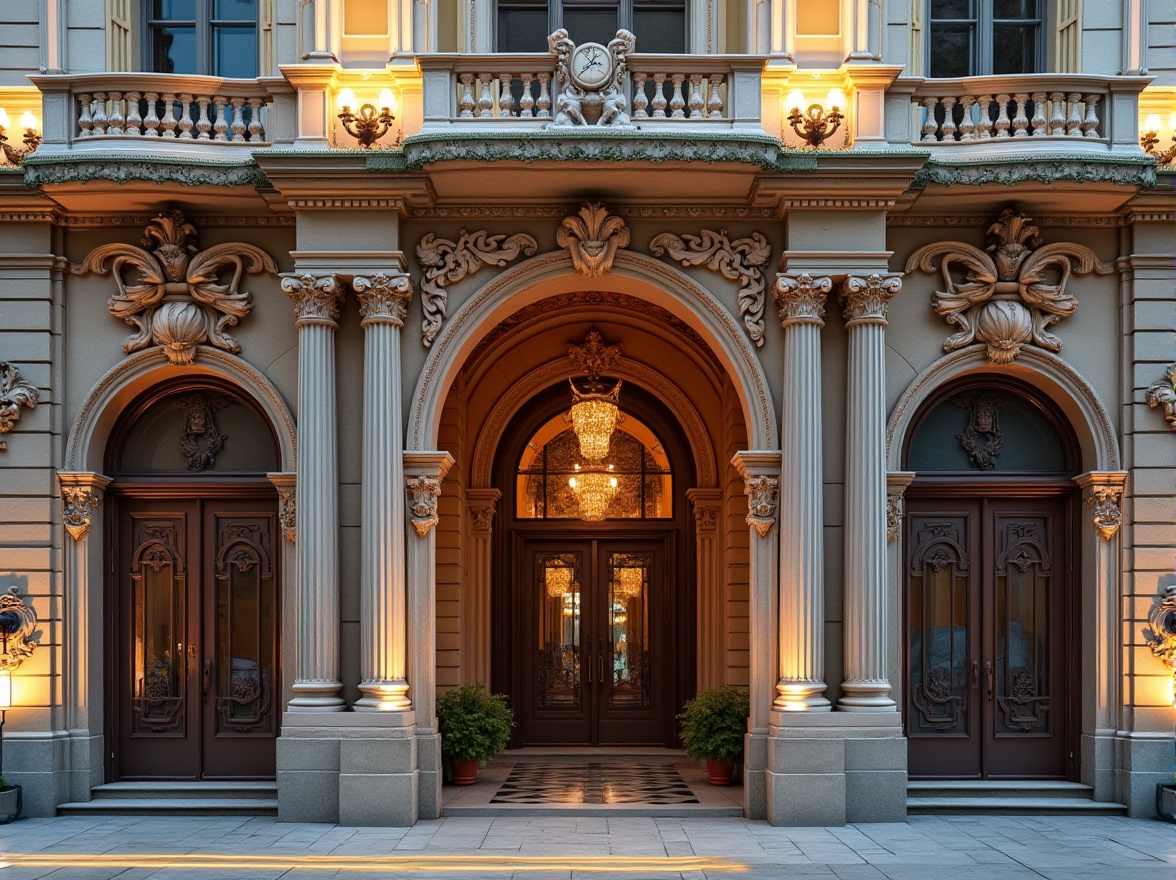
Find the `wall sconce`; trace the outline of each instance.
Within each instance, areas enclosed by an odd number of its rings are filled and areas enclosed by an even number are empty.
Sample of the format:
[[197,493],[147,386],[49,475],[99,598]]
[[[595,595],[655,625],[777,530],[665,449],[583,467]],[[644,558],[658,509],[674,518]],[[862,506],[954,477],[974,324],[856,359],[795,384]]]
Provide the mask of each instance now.
[[1150,114],[1146,117],[1144,125],[1144,133],[1141,138],[1140,145],[1146,152],[1155,157],[1160,165],[1170,164],[1176,157],[1176,112],[1172,112],[1169,122],[1169,127],[1174,133],[1172,139],[1175,145],[1163,151],[1153,149],[1159,142],[1158,133],[1160,126],[1160,118],[1158,114]]
[[391,89],[382,89],[378,98],[380,109],[378,114],[375,106],[367,102],[360,107],[357,114],[351,111],[358,101],[352,88],[344,88],[337,94],[337,103],[341,111],[338,116],[346,131],[357,139],[361,148],[367,149],[388,132],[395,117],[392,112],[396,109],[396,101]]
[[844,93],[839,89],[833,89],[828,93],[825,105],[814,103],[808,105],[806,110],[801,111],[807,101],[801,89],[793,89],[787,97],[787,105],[791,110],[788,120],[796,134],[814,148],[819,148],[839,127],[844,117],[841,111],[846,101]]
[[36,132],[37,120],[34,114],[27,110],[20,115],[19,123],[25,130],[23,141],[25,150],[17,150],[9,144],[5,133],[10,124],[10,119],[4,108],[0,107],[0,146],[6,159],[14,165],[20,164],[25,156],[35,151],[42,139]]

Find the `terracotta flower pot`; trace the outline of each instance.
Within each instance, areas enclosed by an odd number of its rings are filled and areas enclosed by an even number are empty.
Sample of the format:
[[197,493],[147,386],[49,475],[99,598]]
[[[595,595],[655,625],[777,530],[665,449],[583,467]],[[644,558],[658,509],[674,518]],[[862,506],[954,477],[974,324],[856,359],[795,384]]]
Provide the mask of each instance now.
[[731,782],[732,766],[731,762],[723,760],[707,759],[708,782],[713,785],[724,786],[729,786]]
[[471,785],[475,783],[479,764],[478,759],[463,759],[453,761],[451,766],[452,770],[452,782],[456,785]]

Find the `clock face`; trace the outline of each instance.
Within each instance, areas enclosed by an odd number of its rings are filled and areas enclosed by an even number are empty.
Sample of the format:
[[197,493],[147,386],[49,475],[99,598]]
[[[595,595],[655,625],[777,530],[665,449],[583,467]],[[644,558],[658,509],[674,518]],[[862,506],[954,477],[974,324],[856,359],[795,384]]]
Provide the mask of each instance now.
[[576,48],[572,56],[570,65],[572,78],[579,87],[586,89],[596,89],[608,81],[612,73],[612,58],[605,46],[595,43],[586,43]]

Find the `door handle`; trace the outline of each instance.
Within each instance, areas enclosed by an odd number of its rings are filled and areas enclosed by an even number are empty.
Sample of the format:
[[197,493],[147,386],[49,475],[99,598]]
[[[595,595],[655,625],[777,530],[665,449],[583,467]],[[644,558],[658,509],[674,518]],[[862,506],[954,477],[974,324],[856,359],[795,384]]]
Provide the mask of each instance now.
[[212,662],[210,659],[205,661],[203,665],[202,686],[202,701],[206,703],[210,680],[212,676]]
[[605,670],[604,637],[600,635],[599,644],[599,657],[600,685],[606,685]]
[[994,673],[991,661],[985,661],[985,668],[987,687],[987,695],[990,700],[993,695],[993,677]]
[[593,683],[592,670],[592,661],[590,645],[584,647],[584,667],[586,682],[589,686]]

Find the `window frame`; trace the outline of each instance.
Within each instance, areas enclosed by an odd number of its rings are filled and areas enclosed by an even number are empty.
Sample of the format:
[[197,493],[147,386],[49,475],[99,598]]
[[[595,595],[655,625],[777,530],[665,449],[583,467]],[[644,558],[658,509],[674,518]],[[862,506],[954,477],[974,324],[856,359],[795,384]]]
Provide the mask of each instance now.
[[[607,3],[603,0],[598,5],[617,6],[617,28],[627,30],[641,37],[636,31],[634,23],[634,5],[640,5],[640,0],[613,0]],[[563,26],[564,10],[564,0],[548,0],[547,6],[548,18],[548,34],[553,33]],[[682,0],[683,30],[683,45],[680,52],[667,54],[689,54],[691,34],[690,0]],[[493,44],[495,52],[504,51],[499,48],[500,3],[496,0],[494,5],[493,24]],[[578,39],[576,34],[570,32],[569,36],[574,40]],[[535,48],[534,52],[545,51],[545,48]]]
[[1012,75],[1014,74],[993,74],[994,28],[998,25],[1036,23],[1034,50],[1036,62],[1035,69],[1019,72],[1025,74],[1042,73],[1047,66],[1046,55],[1046,27],[1050,20],[1049,0],[1038,0],[1037,14],[1034,18],[996,19],[994,12],[995,0],[973,0],[973,15],[969,18],[937,19],[932,16],[932,0],[924,0],[926,26],[925,30],[923,58],[927,78],[935,78],[932,72],[932,48],[936,26],[971,25],[973,29],[972,48],[974,65],[966,76]]
[[254,72],[253,78],[262,75],[260,51],[261,29],[261,0],[254,0],[254,15],[252,19],[217,19],[213,17],[214,0],[194,0],[195,19],[159,19],[152,15],[155,0],[142,0],[140,9],[144,23],[141,49],[144,62],[143,66],[153,68],[148,72],[166,73],[154,70],[154,36],[157,28],[169,26],[193,27],[195,34],[196,71],[175,74],[178,75],[221,76],[214,68],[214,35],[217,28],[253,29]]

